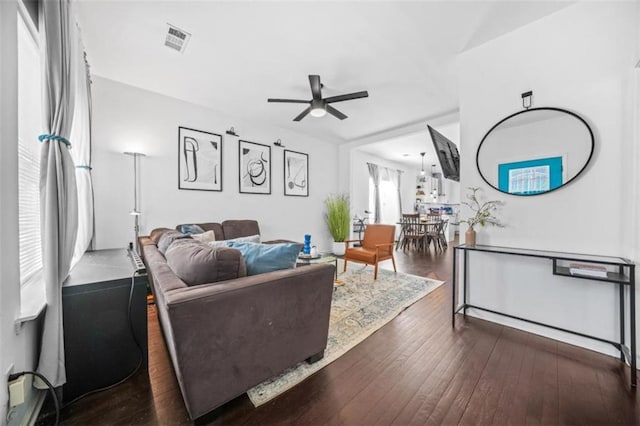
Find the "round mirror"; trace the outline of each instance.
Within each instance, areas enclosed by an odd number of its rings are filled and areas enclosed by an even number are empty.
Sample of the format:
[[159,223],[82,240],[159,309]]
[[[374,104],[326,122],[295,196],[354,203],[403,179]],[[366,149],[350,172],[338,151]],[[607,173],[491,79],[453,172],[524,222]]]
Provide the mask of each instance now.
[[477,151],[476,160],[478,170],[483,179],[492,187],[504,193],[526,196],[537,195],[555,190],[574,180],[586,167],[592,156],[594,148],[594,136],[586,121],[574,113],[561,109],[549,108],[533,108],[516,113],[505,118],[492,127],[483,138]]

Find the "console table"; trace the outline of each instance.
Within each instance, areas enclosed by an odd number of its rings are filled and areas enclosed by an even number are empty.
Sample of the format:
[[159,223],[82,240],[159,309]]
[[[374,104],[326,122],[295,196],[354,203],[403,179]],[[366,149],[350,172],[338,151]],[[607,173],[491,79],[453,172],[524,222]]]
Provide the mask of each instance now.
[[[629,363],[631,367],[631,386],[636,387],[637,382],[636,367],[637,354],[636,349],[635,275],[635,265],[630,260],[618,257],[579,254],[483,245],[469,245],[464,244],[454,247],[452,284],[452,326],[455,327],[456,314],[462,311],[465,316],[467,308],[472,308],[522,321],[610,344],[620,351],[620,359]],[[483,307],[474,305],[467,300],[469,281],[469,258],[468,254],[473,251],[491,253],[498,255],[520,256],[549,259],[552,274],[581,279],[595,280],[616,285],[619,289],[620,341],[613,341],[544,323]],[[607,277],[599,277],[571,274],[568,262],[579,262],[608,267]],[[625,287],[629,287],[630,345],[625,342]],[[458,269],[458,256],[461,251],[463,255],[462,289],[462,305],[456,297]]]

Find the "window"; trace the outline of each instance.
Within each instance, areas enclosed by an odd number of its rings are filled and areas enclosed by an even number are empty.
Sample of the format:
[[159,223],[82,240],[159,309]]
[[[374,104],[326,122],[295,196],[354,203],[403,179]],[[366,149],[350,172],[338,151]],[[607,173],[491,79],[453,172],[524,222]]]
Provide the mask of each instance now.
[[[379,216],[380,223],[387,224],[395,224],[400,220],[399,213],[400,210],[399,205],[398,192],[392,181],[390,180],[389,173],[394,172],[382,167],[380,168],[381,178],[379,187],[380,205],[381,210]],[[375,214],[375,203],[373,179],[369,178],[369,210]]]
[[42,115],[40,61],[40,56],[35,34],[35,30],[29,17],[25,17],[19,12],[18,17],[18,159],[18,172],[19,246],[20,278],[22,285],[36,274],[42,267],[40,213],[40,197],[39,193],[40,171],[39,163],[40,153],[40,144],[37,138],[41,132],[42,124]]

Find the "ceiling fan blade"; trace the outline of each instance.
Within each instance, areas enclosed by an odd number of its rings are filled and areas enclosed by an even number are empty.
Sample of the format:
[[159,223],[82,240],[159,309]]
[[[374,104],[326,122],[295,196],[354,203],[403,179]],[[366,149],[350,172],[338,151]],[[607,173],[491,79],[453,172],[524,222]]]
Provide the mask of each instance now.
[[312,95],[314,100],[318,100],[322,99],[321,92],[321,87],[320,76],[318,75],[309,75],[309,79],[311,88]]
[[267,99],[268,102],[287,103],[307,103],[311,102],[306,100],[286,99],[271,98]]
[[366,91],[361,91],[359,92],[358,92],[325,98],[325,102],[327,103],[331,103],[344,101],[348,100],[368,97],[368,92]]
[[308,115],[311,110],[311,108],[310,106],[307,108],[301,113],[298,116],[293,119],[293,121],[299,121],[303,119],[304,117]]
[[347,118],[347,115],[346,115],[329,105],[326,105],[326,111],[332,115],[340,119],[341,120],[343,120]]

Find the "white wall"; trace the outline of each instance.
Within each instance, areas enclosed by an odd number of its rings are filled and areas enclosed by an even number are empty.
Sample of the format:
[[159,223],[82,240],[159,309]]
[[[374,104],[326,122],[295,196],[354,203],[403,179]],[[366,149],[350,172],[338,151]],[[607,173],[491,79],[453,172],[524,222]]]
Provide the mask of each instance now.
[[[480,230],[477,243],[606,255],[631,256],[629,238],[625,233],[632,218],[629,214],[633,196],[622,191],[634,165],[624,159],[632,140],[633,118],[629,100],[632,92],[629,77],[635,49],[635,5],[631,3],[588,3],[576,4],[459,56],[459,77],[462,153],[461,187],[478,186],[484,188],[486,198],[506,201],[500,217],[508,227]],[[486,131],[498,121],[521,108],[520,93],[530,89],[534,91],[534,106],[553,106],[574,110],[590,123],[596,136],[596,147],[592,163],[578,179],[566,187],[552,193],[531,197],[508,196],[489,188],[477,172],[473,155]],[[615,297],[617,287],[582,280],[551,276],[551,261],[492,255],[471,255],[470,275],[473,279],[472,302],[514,314],[521,314],[616,340],[618,327]],[[610,353],[616,353],[610,347],[517,323],[521,328],[535,331]],[[482,313],[476,315],[507,323],[514,323]]]
[[[330,249],[330,236],[324,221],[324,200],[328,194],[337,192],[337,146],[327,141],[322,141],[260,123],[251,123],[199,106],[99,77],[94,76],[92,89],[93,103],[93,173],[95,190],[96,248],[125,247],[133,238],[133,219],[127,214],[133,207],[133,169],[131,157],[123,155],[124,150],[142,152],[148,155],[140,160],[140,181],[141,235],[146,235],[156,227],[172,227],[180,223],[220,221],[230,219],[257,219],[264,239],[282,238],[302,241],[304,234],[312,234],[312,242],[321,250]],[[223,135],[223,192],[178,190],[178,126],[187,127]],[[238,189],[238,138],[225,135],[225,130],[233,125],[241,139],[271,145],[272,169],[272,195],[239,194]],[[309,197],[291,197],[283,195],[283,149],[272,145],[279,138],[288,149],[309,154]]]

